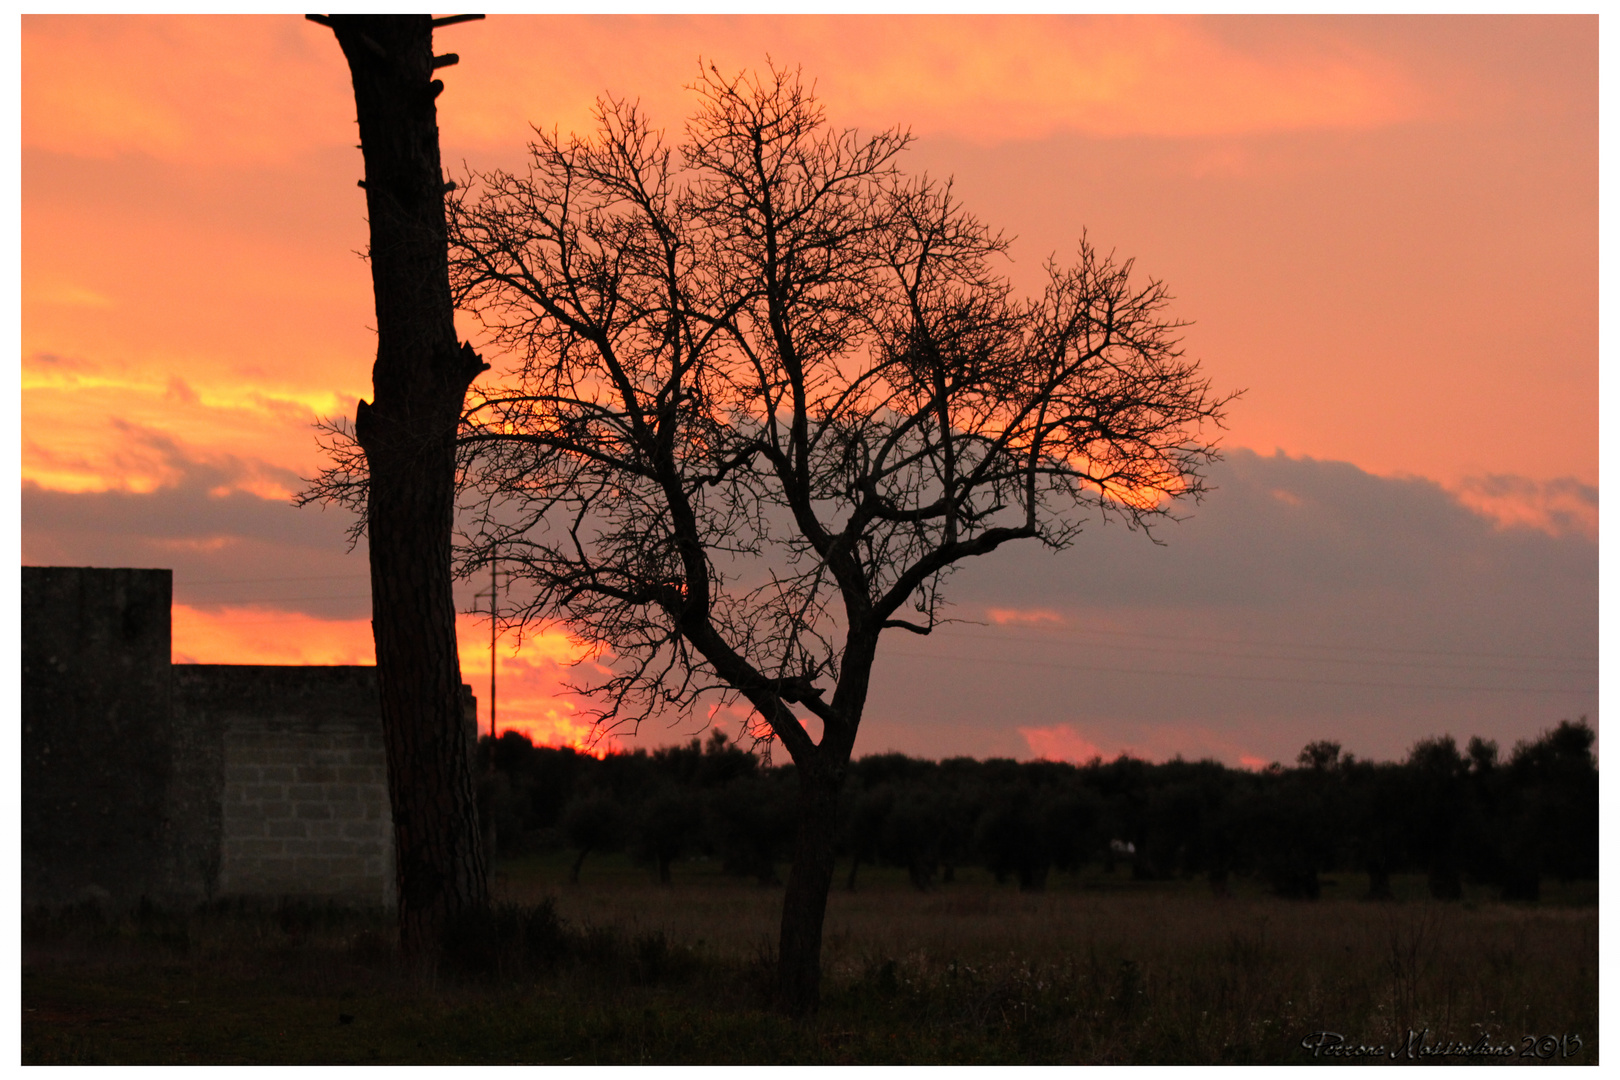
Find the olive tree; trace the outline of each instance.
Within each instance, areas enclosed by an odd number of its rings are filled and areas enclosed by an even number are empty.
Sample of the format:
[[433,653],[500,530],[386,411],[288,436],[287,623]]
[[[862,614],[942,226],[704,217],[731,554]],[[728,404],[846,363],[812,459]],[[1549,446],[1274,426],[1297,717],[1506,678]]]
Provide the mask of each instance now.
[[503,354],[508,366],[471,396],[460,433],[464,573],[496,557],[530,590],[521,620],[558,620],[599,649],[599,723],[623,723],[711,698],[745,703],[759,736],[786,748],[797,775],[797,831],[779,938],[779,1007],[796,1016],[817,1008],[822,926],[834,860],[836,805],[863,715],[878,645],[888,631],[927,635],[942,621],[942,584],[955,565],[1020,540],[1064,548],[1095,518],[1147,527],[1181,499],[1200,496],[1224,402],[1180,351],[1164,288],[1081,241],[1074,264],[1048,263],[1043,295],[1021,299],[995,267],[1008,242],[962,208],[948,183],[904,174],[897,165],[910,135],[895,129],[868,136],[833,127],[795,72],[725,77],[711,66],[693,85],[698,105],[679,140],[666,137],[631,102],[603,100],[592,138],[537,134],[527,172],[474,174],[450,200],[450,274],[458,306],[481,321],[487,354]]

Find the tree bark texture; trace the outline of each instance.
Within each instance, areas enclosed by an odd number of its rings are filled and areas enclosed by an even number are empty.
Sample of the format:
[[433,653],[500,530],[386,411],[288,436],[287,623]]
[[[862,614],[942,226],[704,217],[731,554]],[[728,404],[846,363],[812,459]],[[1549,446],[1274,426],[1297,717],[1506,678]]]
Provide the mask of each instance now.
[[351,68],[363,154],[378,346],[373,373],[373,402],[359,402],[354,433],[367,458],[369,477],[367,512],[375,646],[394,826],[401,946],[409,963],[432,962],[450,921],[489,902],[469,741],[463,720],[451,572],[455,437],[467,387],[484,366],[468,345],[457,346],[447,272],[444,201],[435,101],[444,84],[433,79],[432,18],[426,15],[326,16]]
[[[833,879],[838,831],[838,806],[869,689],[878,640],[878,632],[870,626],[851,630],[843,655],[844,662],[819,743],[811,743],[807,732],[792,717],[785,703],[778,703],[776,714],[784,720],[776,729],[792,749],[800,786],[795,851],[785,893],[778,954],[778,1008],[789,1017],[806,1017],[818,1012],[821,975],[821,948],[826,907]],[[845,592],[846,603],[870,621],[869,601],[862,595]]]
[[837,806],[848,757],[838,763],[823,747],[812,760],[796,763],[799,779],[797,827],[794,856],[785,890],[779,945],[779,1008],[790,1017],[814,1015],[819,1005],[822,937],[826,908],[834,870]]

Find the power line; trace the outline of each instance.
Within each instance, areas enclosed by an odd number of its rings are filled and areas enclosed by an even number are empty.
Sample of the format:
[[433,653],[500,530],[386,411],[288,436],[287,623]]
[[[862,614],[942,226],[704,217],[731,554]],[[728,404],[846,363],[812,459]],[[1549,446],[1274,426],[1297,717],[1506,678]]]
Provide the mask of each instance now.
[[[1202,635],[1172,634],[1079,627],[1054,627],[1034,634],[1020,634],[1015,630],[988,634],[954,631],[962,636],[991,640],[1050,641],[1054,635],[1075,636],[1096,635],[1234,646],[1334,652],[1378,653],[1402,655],[1519,660],[1544,660],[1597,663],[1599,657],[1589,656],[1405,648],[1385,646],[1332,645],[1225,638]],[[1501,670],[1479,665],[1430,664],[1397,660],[1363,660],[1329,657],[1274,656],[1205,650],[1182,650],[1182,655],[1203,655],[1241,659],[1296,661],[1367,666],[1426,668],[1445,670]],[[199,586],[366,579],[368,574],[346,574],[187,581],[184,588]],[[198,600],[213,604],[369,599],[368,593],[309,596],[256,596]],[[1541,672],[1508,671],[1504,674],[1593,674],[1597,672],[1569,669],[1545,669]],[[1150,651],[1137,646],[1093,643],[1094,647],[1134,651]],[[1083,670],[1109,671],[1126,669],[1090,667]],[[1263,679],[1259,676],[1209,676],[1219,677]],[[1398,685],[1345,682],[1341,685]]]
[[200,585],[253,584],[289,581],[312,581],[345,579],[352,580],[366,579],[370,575],[361,573],[347,574],[260,578],[246,579],[213,579],[187,580],[183,583],[188,587]]
[[[1562,674],[1597,675],[1596,670],[1567,668],[1509,669],[1491,665],[1438,663],[1434,662],[1278,655],[1184,648],[1176,650],[1176,655],[1200,655],[1252,660],[1334,664],[1376,667],[1398,667],[1469,671],[1496,671],[1508,674]],[[975,633],[970,631],[951,631],[948,635],[990,640],[1038,641],[1048,644],[1062,644],[1042,635],[996,634]],[[1086,642],[1087,647],[1126,651],[1159,653],[1163,651],[1152,647],[1102,642]],[[1223,639],[1159,635],[1162,640],[1223,641]],[[1534,659],[1528,656],[1520,656],[1513,659]],[[1289,648],[1294,646],[1276,645],[1270,647]],[[1156,635],[1140,635],[1151,638]]]
[[[364,594],[326,594],[306,596],[265,596],[253,597],[195,598],[195,602],[217,605],[301,601],[370,599],[370,593]],[[188,602],[184,597],[179,601],[183,603]]]
[[[233,627],[240,626],[245,626],[279,624],[287,622],[286,618],[271,618],[269,619],[230,619],[228,625]],[[317,621],[331,623],[369,621],[369,613],[351,617],[339,617],[327,618],[311,615],[306,617]],[[286,612],[288,616],[295,617],[306,614],[301,612]]]
[[1075,627],[1052,627],[1049,633],[1070,635],[1091,634],[1236,645],[1331,651],[1362,652],[1509,659],[1540,659],[1597,663],[1600,657],[1581,655],[1562,655],[1403,648],[1384,646],[1324,645],[1308,643],[1264,641],[1213,637],[1206,635],[1183,635]]
[[925,660],[945,660],[1109,673],[1133,674],[1291,684],[1422,690],[1439,690],[1473,692],[1542,694],[1551,693],[1588,695],[1596,691],[1551,688],[1461,686],[1430,684],[1385,683],[1350,680],[1332,680],[1153,669],[1125,668],[1026,660],[1014,660],[981,656],[931,655],[890,650],[886,655]]

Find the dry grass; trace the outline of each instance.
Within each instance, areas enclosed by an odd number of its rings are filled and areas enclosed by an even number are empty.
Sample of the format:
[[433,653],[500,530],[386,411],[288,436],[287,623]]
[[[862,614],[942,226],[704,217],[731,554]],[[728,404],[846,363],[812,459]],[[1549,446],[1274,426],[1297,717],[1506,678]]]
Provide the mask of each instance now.
[[813,1023],[789,1024],[763,1010],[782,891],[722,877],[692,863],[665,889],[619,860],[589,864],[579,886],[566,886],[563,860],[536,859],[504,865],[497,890],[508,903],[533,903],[549,896],[580,944],[570,961],[529,976],[409,984],[392,968],[383,927],[343,918],[275,918],[225,914],[98,929],[36,925],[24,935],[24,1061],[1121,1062],[1299,1062],[1313,1060],[1301,1041],[1322,1030],[1399,1053],[1409,1031],[1428,1031],[1427,1042],[1522,1048],[1524,1037],[1579,1035],[1580,1047],[1565,1039],[1553,1060],[1597,1062],[1597,908],[1590,904],[1505,905],[1481,900],[1371,904],[1349,898],[1292,903],[1249,892],[1218,900],[1195,883],[1134,883],[1122,876],[1058,880],[1046,894],[1023,894],[972,873],[929,893],[917,893],[898,875],[864,870],[859,891],[834,890],[827,917],[825,1007]]

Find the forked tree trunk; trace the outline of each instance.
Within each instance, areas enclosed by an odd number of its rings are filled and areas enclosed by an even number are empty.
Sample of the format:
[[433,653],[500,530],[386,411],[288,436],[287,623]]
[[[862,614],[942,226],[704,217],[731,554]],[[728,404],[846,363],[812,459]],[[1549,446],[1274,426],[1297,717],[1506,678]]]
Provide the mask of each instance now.
[[373,401],[359,403],[354,432],[369,466],[368,528],[375,646],[394,826],[401,946],[409,964],[432,963],[449,922],[488,903],[469,739],[463,720],[450,567],[454,495],[454,440],[467,386],[484,367],[469,346],[457,346],[448,282],[444,206],[435,99],[443,84],[433,80],[432,19],[428,15],[316,17],[333,29],[351,68],[363,154],[378,339]]

